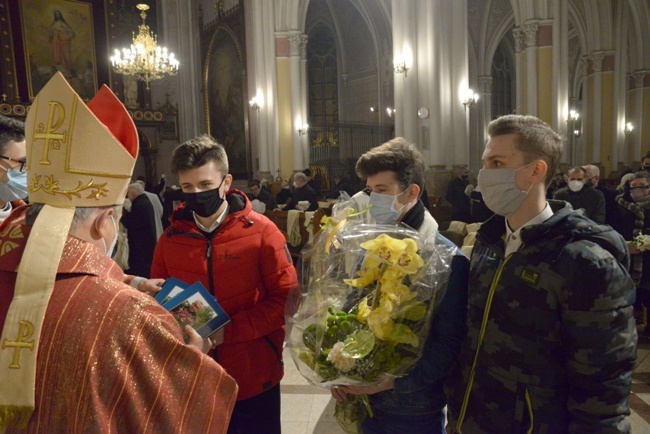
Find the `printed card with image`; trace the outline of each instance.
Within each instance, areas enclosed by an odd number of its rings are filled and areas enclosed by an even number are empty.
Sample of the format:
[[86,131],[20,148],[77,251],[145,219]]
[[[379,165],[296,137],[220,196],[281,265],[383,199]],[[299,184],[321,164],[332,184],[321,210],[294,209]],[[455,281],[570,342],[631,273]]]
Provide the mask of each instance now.
[[201,282],[196,282],[183,290],[175,296],[163,304],[163,307],[172,313],[182,328],[186,325],[190,325],[204,338],[206,338],[220,329],[232,320],[229,316],[218,303],[216,299],[208,292]]

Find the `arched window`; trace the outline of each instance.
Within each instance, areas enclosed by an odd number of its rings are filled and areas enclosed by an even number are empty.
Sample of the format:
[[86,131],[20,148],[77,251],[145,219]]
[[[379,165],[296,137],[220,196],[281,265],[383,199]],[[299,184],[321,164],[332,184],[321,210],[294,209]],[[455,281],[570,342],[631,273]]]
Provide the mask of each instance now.
[[338,91],[337,52],[335,38],[330,29],[323,26],[317,28],[310,32],[307,47],[308,82],[309,96],[309,122],[315,126],[330,126],[338,124]]
[[491,110],[492,118],[495,119],[501,116],[513,113],[513,94],[513,81],[511,71],[510,63],[504,49],[503,44],[500,44],[496,51],[493,59],[491,71],[492,81],[492,105]]

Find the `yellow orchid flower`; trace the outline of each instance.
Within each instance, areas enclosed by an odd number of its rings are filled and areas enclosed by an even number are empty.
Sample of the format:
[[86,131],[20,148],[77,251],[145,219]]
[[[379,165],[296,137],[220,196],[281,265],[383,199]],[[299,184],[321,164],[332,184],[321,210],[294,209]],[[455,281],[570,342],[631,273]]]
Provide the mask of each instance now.
[[371,311],[371,309],[367,302],[368,302],[367,296],[359,303],[358,307],[357,320],[361,323],[366,323],[369,315]]
[[372,240],[367,241],[361,244],[361,247],[368,251],[367,258],[376,255],[383,260],[391,264],[394,264],[402,253],[406,250],[407,246],[410,247],[404,240],[395,239],[385,234],[382,234]]
[[359,273],[360,277],[355,279],[343,279],[344,283],[352,287],[361,288],[369,286],[373,282],[379,278],[379,268],[368,269],[364,268]]

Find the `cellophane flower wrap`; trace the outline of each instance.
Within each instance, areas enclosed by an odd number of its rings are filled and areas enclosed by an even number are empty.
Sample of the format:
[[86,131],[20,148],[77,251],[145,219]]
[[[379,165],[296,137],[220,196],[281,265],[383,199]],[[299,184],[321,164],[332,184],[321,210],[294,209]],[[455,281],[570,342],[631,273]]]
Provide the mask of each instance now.
[[[327,218],[322,230],[316,236],[312,245],[302,251],[301,287],[290,294],[286,309],[287,341],[293,359],[302,375],[312,384],[327,388],[337,385],[376,385],[387,375],[398,377],[409,373],[421,356],[437,306],[443,299],[450,272],[451,259],[458,248],[437,238],[425,239],[416,231],[406,226],[363,224],[363,218],[343,203],[334,207],[332,218]],[[343,404],[337,403],[336,416],[339,423],[350,432],[354,432],[365,416],[368,406],[363,404],[363,398],[351,397]]]

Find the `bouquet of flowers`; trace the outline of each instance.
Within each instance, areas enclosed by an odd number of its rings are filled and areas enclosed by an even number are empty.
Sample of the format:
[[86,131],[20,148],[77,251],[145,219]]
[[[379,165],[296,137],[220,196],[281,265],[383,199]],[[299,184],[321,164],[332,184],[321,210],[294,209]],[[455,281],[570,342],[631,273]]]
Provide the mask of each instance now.
[[640,234],[636,236],[628,243],[634,246],[639,250],[643,252],[649,250],[650,250],[650,235],[648,235]]
[[[291,294],[286,309],[289,348],[300,373],[312,384],[328,388],[335,385],[377,385],[385,375],[402,376],[411,370],[422,354],[435,309],[443,297],[450,272],[450,262],[457,248],[439,239],[424,239],[415,231],[405,226],[369,225],[354,221],[355,212],[344,208],[337,213],[336,206],[332,217],[317,236],[312,246],[302,252],[302,289]],[[349,429],[363,420],[366,410],[363,400],[348,400],[344,404],[337,403],[336,416],[343,428]]]

